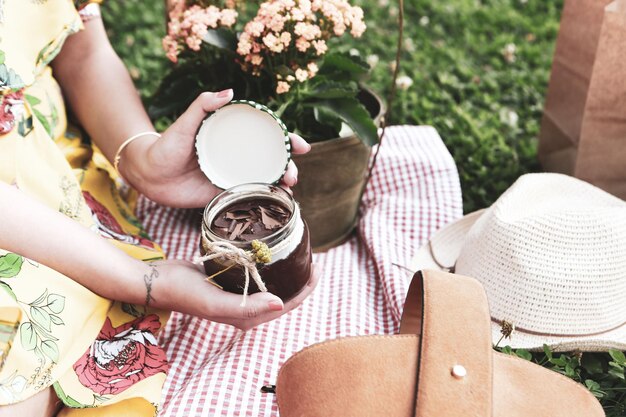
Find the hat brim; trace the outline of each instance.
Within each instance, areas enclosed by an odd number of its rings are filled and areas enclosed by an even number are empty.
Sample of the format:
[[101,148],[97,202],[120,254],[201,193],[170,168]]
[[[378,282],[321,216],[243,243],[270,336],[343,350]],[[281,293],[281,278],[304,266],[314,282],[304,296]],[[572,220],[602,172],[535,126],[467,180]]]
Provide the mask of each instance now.
[[465,238],[474,224],[487,209],[483,209],[469,214],[437,231],[426,244],[421,247],[411,261],[410,268],[414,271],[429,269],[442,270],[449,270],[453,269],[459,256],[465,242]]
[[[491,328],[493,344],[502,347],[509,346],[514,349],[524,349],[532,351],[541,351],[546,344],[553,352],[563,352],[576,350],[585,351],[606,351],[610,349],[626,350],[626,325],[610,331],[588,336],[556,336],[531,334],[517,329],[512,333],[510,338],[502,338],[501,325],[492,319]],[[483,209],[469,214],[437,231],[426,244],[421,247],[411,261],[410,266],[412,271],[426,270],[428,269],[448,271],[453,270],[464,245],[466,237],[472,227],[484,213],[487,209]],[[481,281],[480,277],[472,276],[477,280]],[[454,271],[462,275],[462,271]]]
[[[544,345],[548,346],[552,352],[568,352],[577,350],[584,352],[605,352],[611,349],[616,349],[622,351],[626,350],[626,326],[622,326],[615,330],[591,336],[573,336],[569,337],[557,336],[547,336],[531,334],[521,331],[515,330],[509,339],[502,339],[499,344],[499,347],[509,346],[514,349],[525,349],[531,351],[542,351]],[[491,325],[492,339],[494,345],[499,341],[502,335],[500,325],[492,321]]]

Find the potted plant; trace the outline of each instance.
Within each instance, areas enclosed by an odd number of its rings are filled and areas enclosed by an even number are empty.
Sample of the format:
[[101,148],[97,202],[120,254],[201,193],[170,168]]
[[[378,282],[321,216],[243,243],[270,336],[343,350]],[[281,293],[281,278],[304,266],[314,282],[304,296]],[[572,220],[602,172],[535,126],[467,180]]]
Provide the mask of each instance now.
[[378,141],[377,124],[384,112],[382,101],[362,84],[369,71],[369,65],[359,57],[339,50],[335,42],[342,36],[360,37],[365,29],[362,10],[345,0],[270,0],[259,3],[237,1],[193,0],[170,0],[168,6],[168,32],[162,42],[167,56],[174,64],[153,98],[150,108],[151,117],[174,117],[182,112],[201,91],[218,91],[232,86],[236,98],[256,101],[267,105],[282,119],[290,130],[306,138],[313,146],[308,155],[294,156],[300,172],[294,192],[312,232],[312,244],[319,251],[341,242],[355,226],[371,148]]

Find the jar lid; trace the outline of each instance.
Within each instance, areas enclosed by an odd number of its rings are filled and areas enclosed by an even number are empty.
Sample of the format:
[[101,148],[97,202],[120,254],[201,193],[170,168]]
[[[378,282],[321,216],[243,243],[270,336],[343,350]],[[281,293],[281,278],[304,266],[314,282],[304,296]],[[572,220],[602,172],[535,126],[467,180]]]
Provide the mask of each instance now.
[[278,183],[285,173],[291,156],[291,146],[288,131],[285,125],[272,110],[263,105],[251,101],[239,100],[220,108],[204,120],[196,137],[196,151],[201,170],[216,187],[227,189],[242,184],[256,182],[271,184]]

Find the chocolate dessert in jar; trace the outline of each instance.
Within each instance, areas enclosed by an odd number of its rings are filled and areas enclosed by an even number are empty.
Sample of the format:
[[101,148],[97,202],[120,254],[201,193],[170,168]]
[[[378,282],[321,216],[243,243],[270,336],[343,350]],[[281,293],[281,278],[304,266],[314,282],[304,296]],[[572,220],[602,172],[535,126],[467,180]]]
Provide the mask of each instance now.
[[200,168],[214,185],[225,190],[211,201],[204,211],[200,246],[201,256],[209,281],[228,291],[243,294],[243,305],[247,295],[260,291],[270,291],[286,301],[298,294],[308,283],[311,272],[311,253],[308,229],[300,214],[300,208],[289,193],[277,185],[285,173],[291,157],[291,145],[288,130],[282,121],[267,107],[251,101],[234,101],[213,113],[203,121],[196,138],[196,151]]
[[[214,258],[204,261],[205,271],[212,281],[226,291],[244,294],[246,289],[246,268],[245,263],[230,246],[239,249],[254,263],[262,283],[268,291],[287,301],[299,293],[307,284],[310,278],[312,257],[311,252],[308,227],[301,217],[298,205],[290,194],[280,187],[267,184],[253,183],[240,185],[225,191],[216,197],[206,208],[203,215],[201,247],[200,251],[203,256],[213,254]],[[249,271],[247,294],[251,294],[262,290],[252,275],[253,271]]]

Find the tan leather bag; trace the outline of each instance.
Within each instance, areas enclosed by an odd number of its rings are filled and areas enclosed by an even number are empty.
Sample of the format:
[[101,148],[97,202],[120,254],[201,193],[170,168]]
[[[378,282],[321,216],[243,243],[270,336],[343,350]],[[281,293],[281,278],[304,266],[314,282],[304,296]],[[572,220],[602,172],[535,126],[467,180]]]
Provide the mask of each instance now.
[[416,273],[409,289],[399,335],[352,337],[333,340],[310,346],[292,356],[280,370],[276,390],[281,417],[365,417],[369,416],[398,417],[488,417],[594,417],[605,416],[601,406],[587,389],[562,375],[513,356],[501,354],[492,350],[490,330],[490,315],[484,290],[476,280],[442,272],[426,271]]

